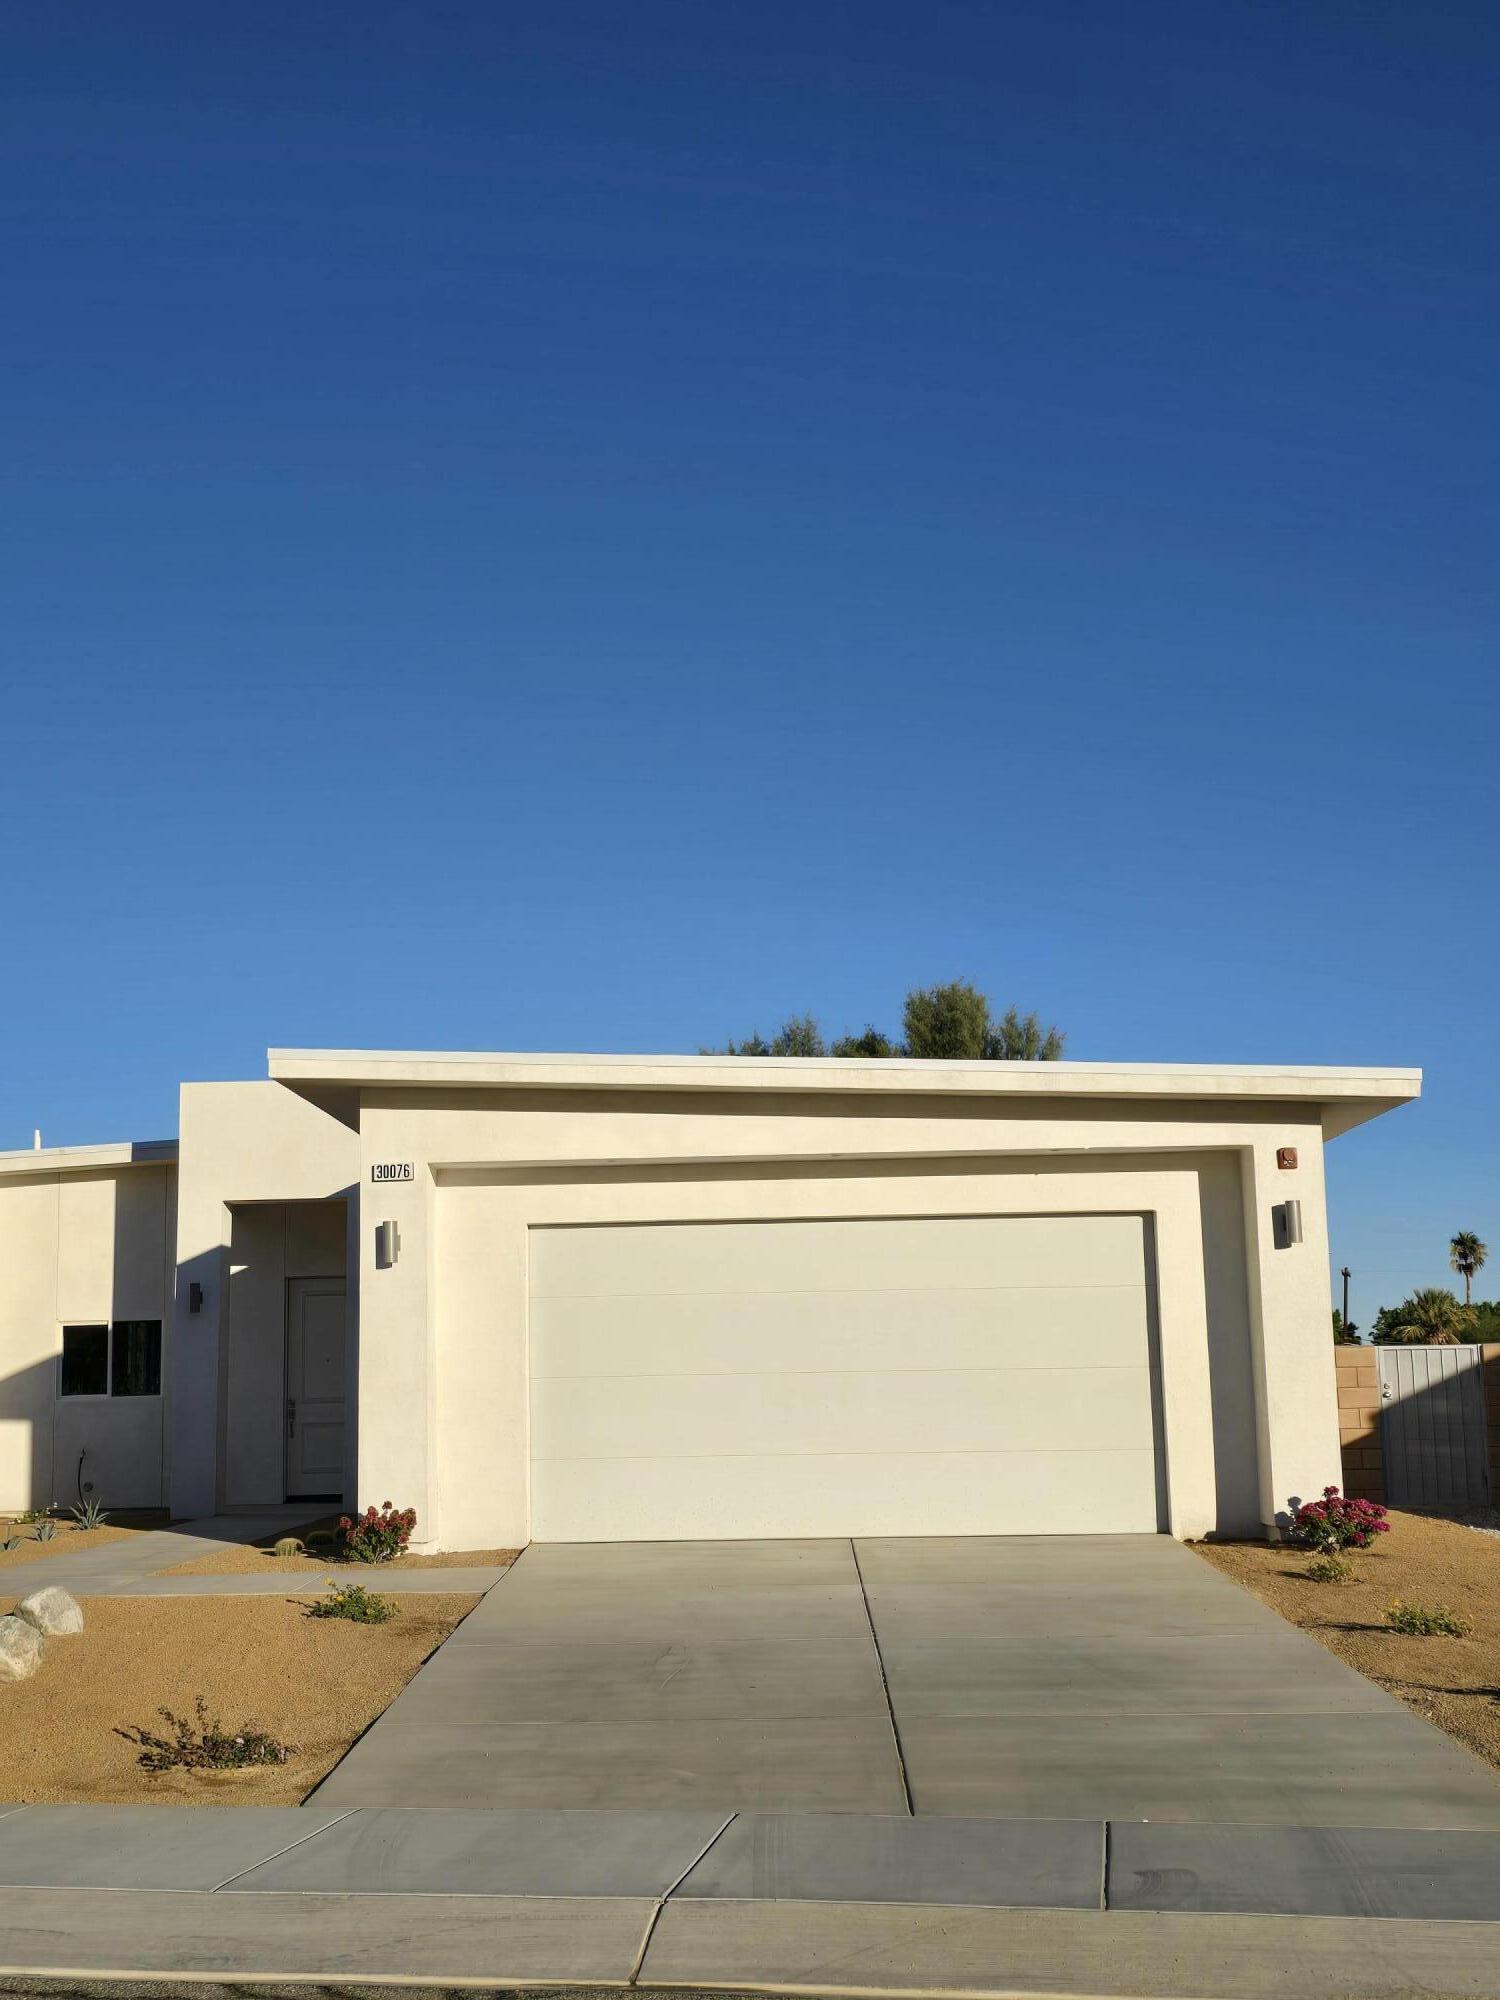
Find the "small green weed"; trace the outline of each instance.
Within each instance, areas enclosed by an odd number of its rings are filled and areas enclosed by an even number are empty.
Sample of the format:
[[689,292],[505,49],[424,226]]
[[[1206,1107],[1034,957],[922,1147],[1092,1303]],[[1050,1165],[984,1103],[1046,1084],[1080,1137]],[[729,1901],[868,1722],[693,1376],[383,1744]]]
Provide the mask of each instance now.
[[1350,1558],[1335,1551],[1331,1551],[1316,1556],[1308,1562],[1304,1573],[1310,1581],[1328,1584],[1345,1584],[1353,1578],[1355,1566]]
[[205,1697],[198,1696],[195,1706],[195,1719],[189,1720],[163,1707],[157,1711],[172,1733],[166,1736],[143,1728],[118,1728],[115,1733],[140,1748],[139,1765],[147,1771],[162,1772],[173,1769],[223,1770],[285,1764],[291,1753],[289,1747],[267,1733],[248,1725],[231,1734],[219,1718],[209,1718]]
[[1385,1624],[1390,1630],[1412,1636],[1443,1636],[1464,1637],[1470,1629],[1469,1621],[1450,1608],[1442,1605],[1422,1606],[1397,1599],[1385,1608],[1383,1615]]
[[311,1606],[310,1616],[322,1619],[338,1619],[367,1624],[381,1624],[400,1614],[400,1607],[389,1599],[372,1592],[359,1584],[340,1585],[329,1578],[330,1595]]

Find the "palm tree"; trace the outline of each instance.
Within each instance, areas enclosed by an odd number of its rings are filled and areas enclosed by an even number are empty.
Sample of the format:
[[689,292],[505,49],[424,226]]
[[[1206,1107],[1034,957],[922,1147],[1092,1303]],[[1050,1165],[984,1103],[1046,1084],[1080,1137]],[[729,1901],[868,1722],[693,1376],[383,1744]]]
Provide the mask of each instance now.
[[1472,1304],[1472,1280],[1487,1260],[1487,1246],[1472,1232],[1462,1231],[1455,1234],[1450,1243],[1450,1266],[1463,1279],[1465,1284],[1465,1305]]
[[1406,1304],[1407,1319],[1393,1330],[1396,1339],[1406,1343],[1446,1345],[1461,1343],[1472,1328],[1474,1317],[1471,1307],[1461,1304],[1452,1292],[1442,1288],[1427,1288],[1414,1292]]

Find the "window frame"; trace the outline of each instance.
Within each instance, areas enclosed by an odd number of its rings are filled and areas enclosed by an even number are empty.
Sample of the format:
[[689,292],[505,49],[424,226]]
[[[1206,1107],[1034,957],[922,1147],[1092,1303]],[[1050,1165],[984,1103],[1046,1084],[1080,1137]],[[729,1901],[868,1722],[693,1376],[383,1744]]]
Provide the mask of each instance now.
[[[135,1402],[160,1399],[162,1394],[162,1372],[164,1341],[164,1323],[160,1317],[112,1320],[109,1329],[109,1399]],[[155,1364],[156,1387],[151,1390],[137,1391],[123,1390],[117,1386],[116,1363],[120,1338],[125,1329],[132,1327],[155,1328]]]
[[[56,1400],[77,1403],[101,1403],[110,1400],[112,1365],[112,1322],[82,1321],[59,1323]],[[64,1370],[66,1362],[66,1337],[69,1332],[85,1333],[100,1331],[104,1334],[105,1385],[102,1391],[71,1391],[64,1388]]]
[[[136,1403],[162,1399],[164,1392],[165,1321],[160,1316],[143,1319],[119,1319],[58,1322],[58,1342],[54,1401],[100,1404],[117,1401]],[[115,1385],[115,1356],[117,1331],[129,1325],[155,1326],[157,1342],[157,1388],[153,1391],[134,1393],[118,1390]],[[104,1334],[105,1367],[104,1388],[99,1391],[67,1391],[63,1387],[66,1336],[70,1332],[97,1332]]]

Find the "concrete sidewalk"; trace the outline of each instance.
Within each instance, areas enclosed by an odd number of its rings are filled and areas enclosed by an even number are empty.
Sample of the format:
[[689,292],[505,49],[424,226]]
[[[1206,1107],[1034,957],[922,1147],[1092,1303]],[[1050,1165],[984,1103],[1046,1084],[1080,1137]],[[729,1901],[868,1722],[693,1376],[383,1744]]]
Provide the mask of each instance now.
[[0,1570],[0,1594],[22,1593],[58,1584],[79,1596],[130,1594],[145,1580],[174,1565],[241,1548],[265,1535],[294,1532],[316,1517],[307,1507],[274,1509],[248,1514],[225,1514],[184,1521],[167,1528],[149,1529],[97,1548],[40,1559]]
[[[242,1548],[269,1534],[294,1532],[315,1517],[304,1507],[212,1516],[152,1530],[101,1547],[0,1569],[0,1598],[58,1584],[78,1597],[315,1593],[324,1586],[322,1573],[278,1570],[268,1559],[267,1570],[225,1575],[163,1575],[178,1564]],[[376,1579],[386,1593],[484,1593],[505,1573],[504,1567],[472,1565],[430,1569],[413,1560],[410,1567],[330,1565],[330,1572],[345,1580]]]
[[27,1807],[0,1812],[0,1977],[346,1983],[398,1979],[437,1985],[603,1984],[908,1993],[1071,1992],[1243,1999],[1246,1995],[1500,1995],[1500,1836],[1270,1828],[1169,1828],[1063,1820],[983,1821],[899,1817],[384,1810]]

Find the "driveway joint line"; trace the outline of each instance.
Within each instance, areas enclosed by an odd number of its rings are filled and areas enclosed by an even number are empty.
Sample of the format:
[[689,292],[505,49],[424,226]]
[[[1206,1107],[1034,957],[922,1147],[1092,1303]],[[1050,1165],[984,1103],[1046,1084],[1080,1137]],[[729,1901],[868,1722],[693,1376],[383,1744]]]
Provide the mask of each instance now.
[[883,1696],[891,1728],[899,1777],[907,1815],[914,1818],[914,1808],[900,1731],[895,1714],[881,1648],[864,1582],[855,1539],[850,1537],[849,1547],[878,1669]]
[[284,1847],[237,1870],[223,1881],[213,1885],[208,1893],[217,1893],[230,1887],[233,1882],[307,1844],[358,1813],[362,1809],[356,1807],[347,1810],[328,1822],[293,1840]]
[[639,1948],[625,1982],[627,1986],[635,1986],[640,1974],[656,1928],[667,1901],[704,1859],[739,1814],[732,1812],[698,1853],[657,1898],[647,1920]]

